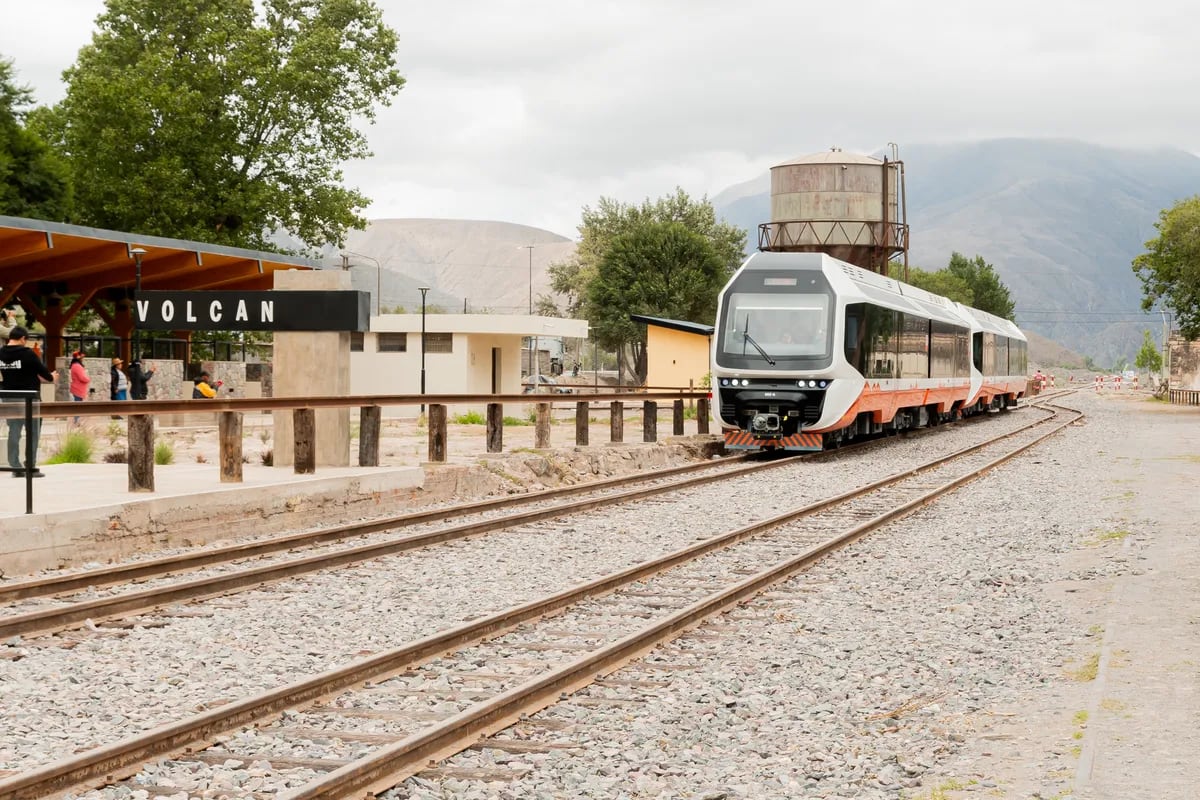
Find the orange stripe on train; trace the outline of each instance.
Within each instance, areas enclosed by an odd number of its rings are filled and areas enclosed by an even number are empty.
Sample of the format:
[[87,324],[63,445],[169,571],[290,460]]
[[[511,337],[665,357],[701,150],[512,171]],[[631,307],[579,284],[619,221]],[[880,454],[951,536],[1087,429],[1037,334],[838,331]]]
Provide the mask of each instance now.
[[748,432],[725,430],[724,435],[724,442],[727,447],[742,448],[800,448],[812,450],[823,450],[823,438],[820,434],[804,433],[798,433],[778,438],[759,438]]

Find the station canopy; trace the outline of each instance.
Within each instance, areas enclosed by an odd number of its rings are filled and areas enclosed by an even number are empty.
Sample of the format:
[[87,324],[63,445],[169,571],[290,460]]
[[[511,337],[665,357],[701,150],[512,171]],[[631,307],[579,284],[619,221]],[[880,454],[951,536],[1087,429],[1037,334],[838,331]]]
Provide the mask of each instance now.
[[62,354],[64,336],[73,318],[84,308],[92,308],[121,340],[121,351],[129,361],[132,318],[130,307],[140,270],[140,285],[143,290],[220,290],[243,291],[272,289],[275,271],[320,269],[316,261],[273,253],[0,215],[0,307],[20,303],[28,320],[32,318],[43,324],[46,331],[46,355],[51,360]]

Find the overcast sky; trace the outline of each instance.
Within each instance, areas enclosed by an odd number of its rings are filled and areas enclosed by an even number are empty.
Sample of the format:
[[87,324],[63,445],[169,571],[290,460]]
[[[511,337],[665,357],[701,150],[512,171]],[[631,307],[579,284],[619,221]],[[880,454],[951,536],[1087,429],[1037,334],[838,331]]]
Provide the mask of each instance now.
[[[580,209],[606,196],[633,203],[670,193],[677,184],[698,197],[762,175],[773,163],[833,146],[868,153],[895,143],[944,142],[1008,136],[1067,137],[1123,147],[1171,147],[1200,152],[1200,45],[1196,44],[1200,7],[1194,0],[1044,0],[817,3],[714,0],[459,0],[453,3],[376,1],[401,39],[397,63],[408,84],[368,131],[375,157],[346,167],[348,181],[374,199],[368,217],[437,217],[502,220],[536,226],[574,237]],[[19,79],[32,86],[40,103],[56,102],[65,92],[59,76],[89,39],[104,0],[6,0],[0,30],[0,55],[14,59]]]

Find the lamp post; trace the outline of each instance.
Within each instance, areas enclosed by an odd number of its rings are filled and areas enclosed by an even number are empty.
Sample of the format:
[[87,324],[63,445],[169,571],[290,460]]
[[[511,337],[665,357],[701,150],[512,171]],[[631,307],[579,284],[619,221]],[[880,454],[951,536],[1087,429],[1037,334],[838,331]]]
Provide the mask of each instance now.
[[[141,290],[142,264],[142,257],[146,254],[146,250],[140,247],[134,247],[129,250],[135,261],[135,286],[134,290],[135,312],[135,320],[136,318],[136,303]],[[129,361],[140,360],[140,325],[134,328],[134,337]]]
[[[377,269],[377,283],[375,295],[376,316],[381,316],[381,277],[382,267],[380,261],[370,256],[352,251],[344,251],[340,254],[342,259],[342,269],[347,270],[351,266],[349,262],[349,257],[353,256],[366,259],[372,261],[375,265]],[[385,261],[390,260],[390,255]]]
[[[423,397],[426,391],[426,365],[425,361],[426,355],[426,297],[430,287],[423,287],[418,287],[422,297],[421,306],[421,359],[420,382],[420,393]],[[421,413],[425,413],[425,406],[423,402],[421,405]]]

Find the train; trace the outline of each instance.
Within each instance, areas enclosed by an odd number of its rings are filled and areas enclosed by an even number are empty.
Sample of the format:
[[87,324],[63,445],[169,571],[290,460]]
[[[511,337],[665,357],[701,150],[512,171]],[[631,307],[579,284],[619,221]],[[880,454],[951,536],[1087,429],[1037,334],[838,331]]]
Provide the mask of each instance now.
[[1014,322],[820,253],[762,251],[750,255],[721,290],[711,348],[712,413],[722,427],[727,450],[821,451],[856,438],[929,426],[1015,406],[1027,391],[1027,339]]

